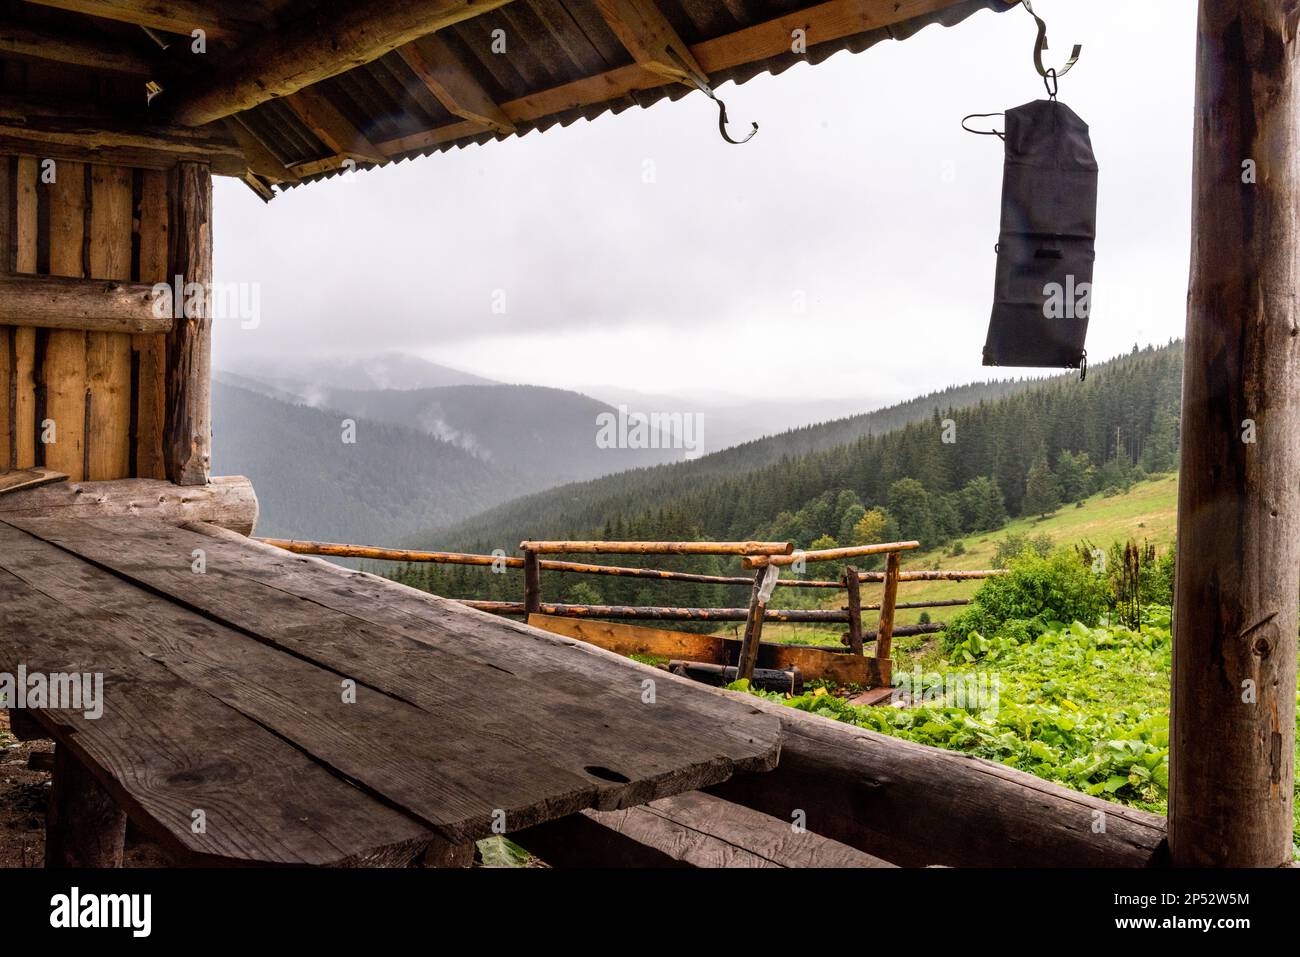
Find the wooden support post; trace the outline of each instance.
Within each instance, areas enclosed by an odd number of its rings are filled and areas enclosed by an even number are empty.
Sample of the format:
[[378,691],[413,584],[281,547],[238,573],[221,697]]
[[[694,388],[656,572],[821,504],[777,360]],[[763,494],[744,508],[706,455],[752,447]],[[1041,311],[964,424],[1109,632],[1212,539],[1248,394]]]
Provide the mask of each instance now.
[[846,610],[849,615],[849,629],[847,635],[848,643],[851,653],[857,655],[864,655],[861,616],[860,582],[857,569],[851,564],[844,567],[843,580],[847,595],[847,601]]
[[122,866],[127,817],[113,798],[64,744],[55,748],[53,777],[48,809],[45,860],[46,868],[80,867],[99,868],[114,868]]
[[166,380],[166,411],[164,455],[167,478],[177,485],[207,485],[210,463],[211,422],[210,405],[210,344],[211,320],[208,311],[208,291],[212,276],[212,185],[210,168],[197,162],[182,162],[176,165],[171,182],[172,214],[170,220],[171,255],[168,275],[178,278],[185,288],[197,283],[203,294],[193,297],[185,294],[174,304],[175,326],[168,338]]
[[1298,583],[1300,568],[1300,312],[1295,293],[1300,274],[1297,234],[1300,217],[1300,70],[1294,8],[1268,0],[1200,0],[1194,137],[1192,247],[1183,384],[1173,662],[1168,832],[1175,865],[1273,867],[1290,863],[1292,855]]
[[473,866],[475,856],[476,844],[473,840],[460,843],[452,843],[438,837],[428,845],[420,856],[419,867],[434,869],[451,868],[468,868]]
[[877,631],[875,657],[882,659],[890,659],[892,655],[892,640],[894,629],[894,621],[901,555],[897,552],[890,552],[887,558],[879,622]]
[[764,592],[764,585],[770,571],[775,572],[775,567],[770,569],[765,567],[758,570],[755,577],[747,613],[745,630],[737,667],[737,680],[751,680],[756,666],[767,602]]
[[538,613],[541,609],[540,576],[540,565],[538,553],[533,550],[529,549],[524,551],[525,611],[529,614]]
[[27,710],[19,708],[10,708],[7,713],[11,734],[20,741],[49,740],[49,734],[41,724],[35,720]]

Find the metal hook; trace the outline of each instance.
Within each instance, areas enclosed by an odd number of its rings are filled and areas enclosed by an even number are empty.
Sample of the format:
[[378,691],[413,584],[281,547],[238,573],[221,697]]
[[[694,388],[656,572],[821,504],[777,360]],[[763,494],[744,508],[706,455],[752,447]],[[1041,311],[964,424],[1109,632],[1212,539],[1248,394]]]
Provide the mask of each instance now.
[[740,145],[749,141],[757,132],[759,128],[757,122],[751,122],[752,130],[742,139],[736,140],[727,132],[728,118],[725,103],[717,97],[707,80],[684,62],[680,55],[669,46],[667,51],[676,61],[690,83],[716,103],[719,108],[719,117],[718,126],[721,137],[728,143],[734,145]]
[[719,132],[725,141],[733,145],[740,145],[752,139],[759,129],[757,122],[751,121],[752,128],[743,139],[737,140],[731,137],[727,130],[728,118],[725,104],[710,92],[705,90],[717,104],[719,108]]
[[[1043,66],[1042,54],[1048,47],[1045,22],[1035,12],[1032,7],[1031,0],[1022,0],[1024,7],[1036,21],[1037,27],[1037,36],[1034,49],[1034,62],[1037,72],[1046,79],[1050,71],[1054,80],[1068,72],[1075,64],[1079,58],[1082,49],[1080,44],[1074,44],[1070,58],[1062,68],[1049,70]],[[1055,95],[1049,85],[1049,92],[1055,99]]]

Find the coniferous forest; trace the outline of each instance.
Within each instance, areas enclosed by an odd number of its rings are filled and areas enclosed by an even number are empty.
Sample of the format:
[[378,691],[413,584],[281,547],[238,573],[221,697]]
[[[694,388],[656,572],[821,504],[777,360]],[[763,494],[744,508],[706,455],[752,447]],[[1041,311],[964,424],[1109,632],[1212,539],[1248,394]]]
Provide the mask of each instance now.
[[[757,468],[725,470],[708,461],[738,452],[732,449],[696,462],[643,470],[567,486],[508,503],[445,532],[420,538],[417,545],[487,553],[500,548],[510,555],[524,538],[792,540],[798,548],[822,547],[914,538],[928,549],[961,535],[998,528],[1012,516],[1044,514],[1103,490],[1122,489],[1145,475],[1176,470],[1182,363],[1181,341],[1163,347],[1142,349],[1091,368],[1084,382],[1072,375],[1052,378],[1000,397],[960,407],[934,405],[927,419],[842,444],[779,457]],[[405,565],[389,573],[399,580],[446,596],[517,600],[522,588],[515,573],[463,566]],[[555,575],[547,582],[547,600],[657,605],[665,599],[664,585],[654,582]],[[740,600],[739,590],[726,586],[677,584],[671,600],[696,606],[716,606]],[[734,572],[718,559],[656,559],[648,564],[711,573]]]

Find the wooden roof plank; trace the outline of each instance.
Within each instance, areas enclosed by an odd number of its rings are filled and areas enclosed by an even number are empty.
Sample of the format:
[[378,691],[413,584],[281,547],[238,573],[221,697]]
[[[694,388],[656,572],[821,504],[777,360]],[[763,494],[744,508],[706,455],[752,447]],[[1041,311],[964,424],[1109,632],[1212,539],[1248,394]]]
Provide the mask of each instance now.
[[491,129],[500,133],[513,133],[516,127],[482,86],[458,59],[448,44],[435,33],[398,48],[397,52],[420,80],[447,110],[460,117],[480,124],[485,129]]
[[[804,29],[809,46],[832,41],[932,13],[954,5],[957,0],[832,0],[687,47],[690,55],[706,76],[791,52],[793,30]],[[543,90],[539,90],[500,104],[503,111],[517,126],[574,110],[616,100],[636,92],[663,87],[668,78],[638,62]],[[448,124],[429,130],[410,134],[377,144],[390,155],[426,149],[474,135],[478,131],[458,124]]]
[[332,17],[302,17],[289,21],[284,28],[251,40],[230,60],[213,65],[205,81],[170,106],[177,122],[187,126],[198,126],[250,108],[269,99],[289,95],[312,84],[370,62],[419,37],[506,4],[511,0],[391,0],[381,5],[361,3],[332,8]]

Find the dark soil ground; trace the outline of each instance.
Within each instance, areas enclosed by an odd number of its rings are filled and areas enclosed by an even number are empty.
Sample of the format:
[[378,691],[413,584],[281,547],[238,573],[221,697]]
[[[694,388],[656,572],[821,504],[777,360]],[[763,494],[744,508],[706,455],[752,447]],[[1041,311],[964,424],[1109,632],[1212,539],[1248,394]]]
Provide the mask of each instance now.
[[[0,708],[0,868],[43,867],[45,838],[45,815],[49,797],[51,776],[48,771],[29,769],[32,754],[52,755],[53,745],[48,741],[20,742],[10,734],[7,712]],[[167,859],[156,845],[140,838],[129,825],[124,862],[127,867],[167,866]]]

